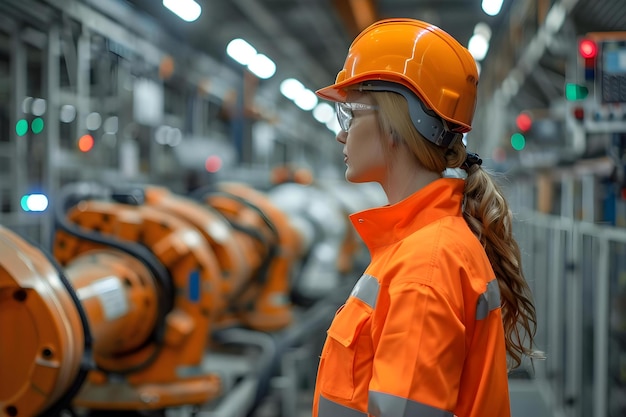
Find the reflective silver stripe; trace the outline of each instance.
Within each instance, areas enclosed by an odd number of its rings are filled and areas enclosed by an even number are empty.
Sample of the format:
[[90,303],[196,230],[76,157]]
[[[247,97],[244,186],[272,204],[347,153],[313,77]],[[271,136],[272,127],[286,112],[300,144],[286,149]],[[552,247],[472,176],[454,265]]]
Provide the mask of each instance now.
[[404,398],[392,395],[374,391],[369,391],[369,396],[368,413],[375,417],[411,417],[415,416],[424,417],[453,417],[454,413]]
[[355,297],[359,299],[371,307],[375,309],[376,301],[378,296],[379,290],[379,284],[378,280],[374,277],[367,274],[363,274],[354,287],[350,295]]
[[479,296],[477,304],[476,313],[476,319],[479,320],[485,319],[490,311],[500,307],[500,292],[498,284],[497,279],[494,279],[487,284],[487,291]]
[[367,417],[367,414],[363,412],[345,406],[330,400],[320,395],[318,405],[318,417]]

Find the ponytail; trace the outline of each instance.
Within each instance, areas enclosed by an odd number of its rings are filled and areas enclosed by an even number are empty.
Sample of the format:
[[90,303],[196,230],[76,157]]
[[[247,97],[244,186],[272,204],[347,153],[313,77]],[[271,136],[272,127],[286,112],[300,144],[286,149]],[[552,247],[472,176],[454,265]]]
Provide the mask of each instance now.
[[502,193],[490,175],[477,164],[470,164],[467,168],[467,177],[465,183],[465,199],[463,215],[470,228],[482,243],[496,276],[500,291],[502,317],[505,334],[506,348],[513,369],[520,366],[524,355],[535,357],[542,357],[542,353],[533,351],[533,341],[537,327],[536,314],[530,289],[523,275],[520,249],[512,234],[512,214]]

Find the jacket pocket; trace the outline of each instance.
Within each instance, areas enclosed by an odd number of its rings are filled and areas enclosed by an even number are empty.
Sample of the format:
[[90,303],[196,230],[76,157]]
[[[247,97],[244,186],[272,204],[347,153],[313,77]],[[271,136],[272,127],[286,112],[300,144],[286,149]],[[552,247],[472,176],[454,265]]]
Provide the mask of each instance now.
[[337,313],[327,332],[328,336],[322,356],[324,363],[324,375],[320,382],[320,388],[322,392],[344,399],[352,399],[355,389],[355,359],[359,351],[359,337],[372,312],[371,308],[354,299],[350,299]]

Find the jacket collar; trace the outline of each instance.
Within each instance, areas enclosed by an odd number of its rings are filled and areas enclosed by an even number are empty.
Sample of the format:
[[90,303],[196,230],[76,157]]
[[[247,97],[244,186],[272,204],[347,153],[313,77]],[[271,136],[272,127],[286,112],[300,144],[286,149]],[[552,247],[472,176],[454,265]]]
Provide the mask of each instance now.
[[465,183],[463,179],[449,178],[442,178],[434,181],[403,200],[395,204],[369,209],[350,215],[350,220],[370,251],[375,248],[397,242],[425,226],[444,217],[451,216],[461,216],[461,208]]

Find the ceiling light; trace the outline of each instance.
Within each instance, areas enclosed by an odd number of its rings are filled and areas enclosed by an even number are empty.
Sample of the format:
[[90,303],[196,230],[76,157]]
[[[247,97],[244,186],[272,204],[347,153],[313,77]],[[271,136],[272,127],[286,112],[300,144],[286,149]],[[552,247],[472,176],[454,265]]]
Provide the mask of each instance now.
[[257,54],[257,52],[255,48],[243,39],[238,38],[231,41],[227,46],[226,50],[228,55],[236,61],[242,65],[248,65],[253,59]]
[[492,33],[491,29],[488,24],[487,24],[483,22],[480,22],[475,25],[474,30],[474,34],[479,34],[483,36],[484,36],[487,41],[490,41]]
[[201,12],[201,7],[198,3],[193,0],[163,0],[163,5],[182,19],[188,22],[195,21],[200,16]]
[[326,123],[330,121],[335,117],[335,113],[333,108],[329,103],[324,102],[319,104],[314,108],[313,113],[314,118],[321,123]]
[[267,79],[273,76],[276,71],[276,65],[270,58],[263,54],[259,54],[255,48],[243,39],[237,38],[230,41],[226,48],[227,54],[241,65],[247,66],[248,70],[261,79]]
[[292,78],[288,78],[281,82],[280,87],[280,91],[287,99],[294,100],[297,96],[297,94],[305,88],[301,82],[296,79]]
[[471,54],[475,60],[480,61],[484,59],[487,53],[489,47],[489,43],[482,34],[474,34],[470,39],[468,44],[468,48]]
[[314,92],[308,89],[303,89],[298,95],[295,99],[295,104],[303,110],[308,111],[313,109],[317,105],[318,101],[317,97]]
[[482,9],[487,15],[492,16],[496,16],[500,12],[503,2],[503,0],[483,0],[482,3]]
[[248,69],[254,74],[258,77],[263,79],[267,79],[271,77],[275,74],[276,70],[276,66],[274,62],[264,54],[258,54],[253,57],[252,61],[248,65]]

